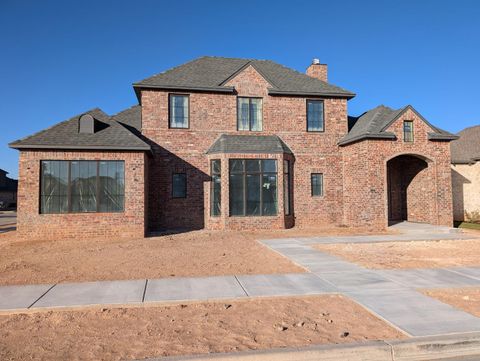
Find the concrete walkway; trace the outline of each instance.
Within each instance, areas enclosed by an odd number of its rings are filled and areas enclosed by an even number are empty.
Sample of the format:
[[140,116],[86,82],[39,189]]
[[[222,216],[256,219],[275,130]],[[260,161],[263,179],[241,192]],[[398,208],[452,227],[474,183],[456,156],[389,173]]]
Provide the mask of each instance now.
[[419,269],[409,270],[370,270],[317,250],[310,246],[320,243],[401,241],[473,238],[464,234],[447,232],[442,233],[416,232],[408,234],[373,236],[325,237],[295,238],[262,241],[267,246],[305,268],[309,272],[300,274],[247,275],[188,278],[172,278],[35,285],[7,286],[0,287],[0,311],[96,305],[129,304],[177,301],[201,301],[217,299],[233,299],[251,297],[316,295],[330,293],[342,293],[359,303],[381,318],[412,336],[422,336],[480,331],[480,319],[420,293],[415,289],[422,288],[480,286],[480,268]]
[[419,232],[412,231],[408,234],[380,236],[324,237],[267,240],[262,243],[318,276],[322,280],[331,284],[335,289],[356,301],[383,319],[412,336],[425,336],[480,331],[480,319],[470,314],[422,294],[416,290],[422,288],[434,288],[480,286],[480,268],[421,269],[393,270],[371,270],[317,250],[311,247],[313,244],[326,243],[370,243],[374,242],[448,239],[470,239],[475,237],[450,231],[446,226],[441,233],[433,234],[423,230]]

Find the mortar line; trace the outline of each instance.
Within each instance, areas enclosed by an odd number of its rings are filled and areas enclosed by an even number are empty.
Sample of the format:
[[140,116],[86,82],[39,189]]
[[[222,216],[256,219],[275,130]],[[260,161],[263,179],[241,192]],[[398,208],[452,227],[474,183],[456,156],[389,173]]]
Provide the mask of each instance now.
[[53,285],[45,292],[39,297],[29,306],[26,308],[29,309],[42,298],[52,289],[58,284],[55,284]]

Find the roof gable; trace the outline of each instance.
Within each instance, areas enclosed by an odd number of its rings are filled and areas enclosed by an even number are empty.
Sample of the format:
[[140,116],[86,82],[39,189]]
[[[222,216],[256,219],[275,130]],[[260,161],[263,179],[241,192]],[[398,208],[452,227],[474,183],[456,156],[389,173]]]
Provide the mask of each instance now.
[[230,76],[224,81],[219,85],[223,86],[227,86],[232,83],[234,79],[240,76],[250,68],[260,76],[262,77],[264,81],[268,84],[270,88],[276,88],[276,87],[270,79],[261,72],[255,64],[254,62],[250,61],[249,61],[237,71]]
[[366,139],[397,139],[394,133],[388,131],[391,125],[397,120],[406,112],[410,110],[414,112],[416,116],[428,125],[433,132],[428,133],[429,140],[445,140],[449,141],[458,138],[454,135],[435,126],[430,123],[410,105],[404,107],[396,110],[383,105],[381,105],[373,109],[364,113],[355,120],[352,121],[353,125],[348,133],[339,143],[339,145],[346,145],[358,141]]

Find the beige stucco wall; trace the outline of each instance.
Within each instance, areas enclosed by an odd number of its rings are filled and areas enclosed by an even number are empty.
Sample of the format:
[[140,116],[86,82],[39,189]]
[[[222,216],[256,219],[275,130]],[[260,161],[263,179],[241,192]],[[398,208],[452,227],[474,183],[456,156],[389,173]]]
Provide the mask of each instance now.
[[464,218],[465,211],[469,213],[477,211],[480,212],[480,161],[473,164],[462,164],[452,165],[452,178],[453,200],[454,220],[459,221],[465,220]]

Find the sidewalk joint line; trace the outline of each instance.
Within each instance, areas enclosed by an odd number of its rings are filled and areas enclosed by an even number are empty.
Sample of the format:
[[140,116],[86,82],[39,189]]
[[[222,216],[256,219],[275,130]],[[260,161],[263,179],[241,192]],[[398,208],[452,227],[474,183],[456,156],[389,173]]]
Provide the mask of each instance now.
[[55,284],[53,285],[45,292],[39,297],[29,306],[26,308],[29,309],[32,307],[52,289],[58,284]]
[[393,345],[387,341],[385,340],[382,341],[387,344],[390,348],[391,356],[392,361],[395,361],[395,350]]
[[145,282],[145,284],[142,297],[142,303],[144,303],[145,299],[146,292],[148,283],[148,279],[146,279]]
[[246,295],[247,297],[251,297],[250,296],[239,280],[235,274],[234,277],[235,278],[237,282],[240,286]]

